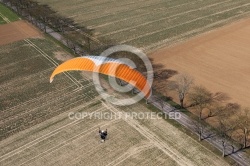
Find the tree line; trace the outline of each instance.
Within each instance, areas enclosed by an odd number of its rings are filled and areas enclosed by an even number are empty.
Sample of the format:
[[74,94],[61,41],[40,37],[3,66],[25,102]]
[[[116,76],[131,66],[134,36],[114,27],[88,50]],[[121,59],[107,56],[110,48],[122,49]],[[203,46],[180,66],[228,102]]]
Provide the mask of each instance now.
[[[16,12],[27,20],[41,29],[47,34],[47,30],[46,26],[51,28],[56,32],[58,32],[65,37],[68,47],[72,49],[75,54],[77,53],[77,47],[79,47],[90,52],[95,49],[97,49],[93,47],[95,47],[101,44],[100,43],[96,43],[93,39],[93,29],[89,29],[84,26],[81,26],[75,23],[73,19],[65,17],[59,14],[55,11],[51,9],[52,8],[47,5],[38,3],[34,0],[2,0],[2,2],[6,4],[16,11]],[[93,48],[90,47],[92,46]]]
[[[225,152],[226,147],[231,147],[233,153],[235,152],[235,148],[232,142],[236,142],[240,145],[240,149],[245,149],[250,147],[250,110],[247,108],[242,108],[239,104],[235,103],[227,103],[226,101],[230,98],[224,93],[219,92],[215,93],[212,93],[203,86],[194,85],[194,79],[190,75],[185,73],[177,75],[173,81],[168,81],[168,89],[174,91],[178,94],[180,106],[182,108],[193,108],[198,115],[198,120],[194,122],[194,127],[196,131],[199,136],[199,140],[206,139],[203,136],[205,126],[203,122],[208,119],[212,117],[214,121],[217,132],[221,139],[220,141],[223,148],[222,153],[223,158],[226,155]],[[184,102],[186,99],[189,105],[185,106]]]

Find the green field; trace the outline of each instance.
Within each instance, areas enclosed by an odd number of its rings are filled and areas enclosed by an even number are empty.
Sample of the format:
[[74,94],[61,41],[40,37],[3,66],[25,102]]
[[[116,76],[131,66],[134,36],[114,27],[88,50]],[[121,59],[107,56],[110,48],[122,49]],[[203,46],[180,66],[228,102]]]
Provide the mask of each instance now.
[[2,4],[0,2],[0,24],[3,24],[7,22],[4,20],[4,16],[5,17],[10,21],[14,21],[19,20],[19,17],[8,8]]
[[4,24],[5,22],[1,16],[0,19],[0,24]]
[[48,4],[55,10],[64,16],[72,18],[79,24],[94,29],[96,33],[96,37],[102,41],[108,40],[116,43],[127,44],[139,47],[146,50],[155,49],[156,47],[177,42],[206,31],[216,28],[234,20],[244,17],[250,13],[250,4],[249,0],[196,0],[146,0],[140,1],[128,0],[124,1],[118,0],[113,1],[103,0],[73,0],[69,1],[65,0],[36,0],[42,3]]

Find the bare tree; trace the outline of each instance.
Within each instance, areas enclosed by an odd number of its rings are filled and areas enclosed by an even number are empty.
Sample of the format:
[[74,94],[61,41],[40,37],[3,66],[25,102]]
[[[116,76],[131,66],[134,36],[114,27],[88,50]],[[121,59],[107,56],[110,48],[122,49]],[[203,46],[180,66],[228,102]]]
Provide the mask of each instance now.
[[220,120],[219,123],[219,128],[218,128],[219,130],[219,134],[221,139],[222,147],[222,157],[225,157],[225,152],[227,144],[227,133],[229,129],[228,129],[226,124],[224,124],[224,122]]
[[221,140],[222,146],[222,157],[225,157],[226,153],[225,151],[227,146],[233,147],[232,148],[232,154],[234,151],[234,147],[232,143],[231,142],[231,137],[234,130],[236,126],[236,123],[233,122],[235,121],[229,120],[226,118],[228,117],[218,118],[219,124],[218,129]]
[[[56,31],[61,32],[64,34],[67,32],[69,33],[70,32],[77,31],[75,27],[76,25],[73,19],[69,18],[67,18],[63,16],[57,14],[53,14],[52,16],[51,14],[50,21],[50,26],[54,28]],[[79,35],[81,34],[79,33],[78,33]],[[78,37],[81,38],[81,36]]]
[[20,9],[19,5],[19,1],[15,0],[9,0],[10,5],[15,8],[15,10],[18,14]]
[[54,11],[47,5],[39,5],[37,6],[33,8],[32,8],[31,12],[33,17],[35,17],[38,21],[42,22],[40,23],[42,27],[42,28],[46,34],[46,27],[50,22],[50,21],[53,16],[54,13],[55,15],[55,11]]
[[195,86],[192,91],[189,95],[189,100],[195,108],[199,113],[199,117],[200,121],[202,118],[202,114],[204,109],[208,107],[208,105],[212,103],[213,102],[213,98],[212,93],[208,91],[205,87],[201,86]]
[[243,109],[245,110],[241,110],[238,117],[238,123],[239,121],[237,128],[236,127],[237,133],[237,137],[240,143],[242,144],[243,148],[247,148],[248,146],[248,140],[249,142],[248,138],[250,135],[250,110],[248,109]]
[[193,126],[196,133],[198,134],[199,140],[200,142],[203,138],[203,136],[204,128],[205,128],[203,124],[202,125],[201,120],[196,121],[195,119],[193,122]]
[[232,152],[234,152],[234,147],[232,143],[231,144],[232,136],[234,131],[238,125],[238,123],[237,119],[233,118],[233,114],[234,115],[238,112],[240,108],[239,104],[235,103],[230,103],[223,107],[218,114],[218,119],[217,117],[218,125],[218,129],[221,140],[222,146],[222,156],[225,157],[225,151],[227,146],[229,146],[232,148]]
[[184,100],[190,89],[193,83],[193,79],[190,75],[186,73],[182,73],[182,74],[177,75],[174,81],[170,82],[169,83],[168,88],[171,90],[173,90],[177,92],[179,97],[180,104],[183,109],[184,105]]
[[71,48],[73,50],[74,54],[77,54],[77,47],[78,49],[81,41],[81,34],[77,33],[79,32],[73,31],[71,32],[69,32],[63,36],[67,37],[66,38],[66,42],[69,48]]
[[31,0],[25,0],[23,3],[23,16],[27,18],[29,20],[33,22],[33,18],[32,16],[33,12],[32,14],[34,8],[37,8],[38,4],[38,2],[35,2]]

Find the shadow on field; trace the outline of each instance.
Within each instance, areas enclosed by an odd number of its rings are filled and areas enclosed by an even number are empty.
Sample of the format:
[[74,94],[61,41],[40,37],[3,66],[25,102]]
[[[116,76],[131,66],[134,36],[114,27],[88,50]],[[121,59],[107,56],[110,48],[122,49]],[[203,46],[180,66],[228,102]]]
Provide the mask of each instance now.
[[178,74],[178,71],[170,69],[166,69],[164,65],[160,64],[155,64],[152,58],[150,58],[150,60],[153,66],[154,74],[154,81],[153,86],[156,92],[159,92],[165,95],[166,97],[166,94],[167,84],[170,78]]

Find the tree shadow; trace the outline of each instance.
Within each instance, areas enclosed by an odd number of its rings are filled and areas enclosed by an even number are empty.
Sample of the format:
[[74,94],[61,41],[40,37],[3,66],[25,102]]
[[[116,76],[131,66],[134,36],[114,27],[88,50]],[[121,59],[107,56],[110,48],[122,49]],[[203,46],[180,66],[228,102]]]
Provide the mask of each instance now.
[[178,71],[170,69],[168,69],[162,64],[155,64],[152,58],[150,58],[151,63],[153,68],[154,81],[153,86],[157,92],[159,92],[166,95],[167,91],[167,85],[170,78],[178,74]]
[[[232,98],[226,93],[222,92],[216,92],[212,94],[212,98],[213,102],[221,103],[225,103]],[[197,103],[190,103],[190,104],[185,107],[188,108],[194,107],[200,105]],[[238,107],[238,104],[236,103],[229,103],[228,102],[227,107]],[[205,117],[205,119],[210,117],[214,117],[212,116],[207,116],[209,117]]]
[[205,136],[203,134],[202,140],[210,139],[216,136],[216,133],[210,133]]
[[[248,146],[245,148],[241,147],[236,150],[232,151],[231,153],[225,155],[225,156],[229,156],[233,154],[235,154],[239,152],[245,152],[246,154],[246,150],[249,150],[250,148],[250,146]],[[233,148],[235,149],[235,147]]]
[[231,98],[227,93],[221,92],[217,92],[213,94],[213,99],[218,102],[225,102],[231,99]]

